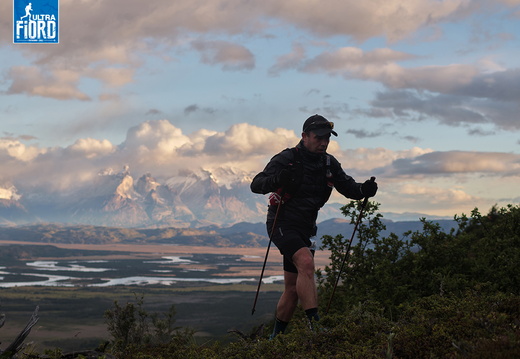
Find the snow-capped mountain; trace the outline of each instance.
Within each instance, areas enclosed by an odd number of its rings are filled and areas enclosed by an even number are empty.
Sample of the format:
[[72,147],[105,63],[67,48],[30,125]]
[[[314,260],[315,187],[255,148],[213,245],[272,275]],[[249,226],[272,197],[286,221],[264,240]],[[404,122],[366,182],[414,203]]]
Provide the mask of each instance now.
[[226,226],[241,222],[251,222],[255,223],[264,221],[267,200],[265,196],[254,194],[249,190],[250,177],[230,170],[222,170],[219,178],[207,171],[189,171],[179,172],[175,177],[159,180],[149,173],[134,177],[128,168],[124,168],[122,172],[101,171],[95,180],[88,184],[68,191],[47,193],[41,189],[32,193],[21,193],[15,197],[0,199],[0,224],[43,222],[52,222],[124,227],[197,227],[211,225]]
[[[90,183],[64,191],[47,191],[41,188],[20,191],[12,184],[0,186],[0,226],[39,223],[85,224],[99,226],[145,228],[222,228],[251,223],[264,223],[267,206],[267,197],[250,192],[251,175],[232,169],[219,169],[213,172],[201,170],[197,171],[183,171],[169,178],[159,179],[148,173],[136,177],[125,167],[120,173],[109,170],[102,170]],[[318,221],[322,222],[332,219],[345,219],[339,209],[342,204],[328,203],[320,211]],[[416,213],[397,214],[393,213],[384,213],[385,218],[396,221],[415,221],[428,215]]]

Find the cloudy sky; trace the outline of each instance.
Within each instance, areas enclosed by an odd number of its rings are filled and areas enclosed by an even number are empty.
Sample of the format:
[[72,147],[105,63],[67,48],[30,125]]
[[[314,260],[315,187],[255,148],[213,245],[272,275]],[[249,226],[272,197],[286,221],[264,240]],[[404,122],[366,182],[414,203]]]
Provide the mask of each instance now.
[[485,212],[494,204],[519,203],[520,155],[520,0],[341,0],[172,0],[60,0],[60,44],[13,44],[13,1],[0,2],[0,198],[19,196],[36,187],[65,191],[109,168],[118,171],[126,164],[135,177],[147,172],[159,177],[173,176],[185,168],[214,170],[218,167],[253,174],[261,170],[271,155],[299,141],[303,120],[317,112],[334,122],[338,135],[328,148],[358,182],[376,175],[380,188],[377,198],[383,212],[416,212],[449,217],[478,208]]

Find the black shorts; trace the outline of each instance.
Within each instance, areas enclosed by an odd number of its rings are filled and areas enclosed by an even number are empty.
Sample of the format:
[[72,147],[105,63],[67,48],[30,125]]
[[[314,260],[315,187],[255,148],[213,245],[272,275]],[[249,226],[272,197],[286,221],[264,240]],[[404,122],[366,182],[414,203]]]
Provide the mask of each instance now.
[[289,272],[294,273],[298,272],[292,261],[292,257],[299,249],[307,247],[311,250],[312,255],[314,255],[314,245],[308,236],[296,230],[280,227],[282,226],[277,226],[277,227],[272,235],[271,239],[283,256],[283,270]]

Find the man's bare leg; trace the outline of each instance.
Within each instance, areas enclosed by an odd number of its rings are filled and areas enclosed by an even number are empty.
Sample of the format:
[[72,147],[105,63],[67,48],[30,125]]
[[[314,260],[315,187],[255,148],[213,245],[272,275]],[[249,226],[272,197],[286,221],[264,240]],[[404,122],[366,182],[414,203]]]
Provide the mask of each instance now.
[[284,291],[278,303],[277,308],[276,314],[277,318],[288,323],[292,317],[296,307],[298,303],[298,296],[296,288],[298,273],[295,273],[284,271]]
[[317,308],[318,304],[317,291],[315,280],[314,258],[309,248],[300,248],[293,256],[293,262],[298,271],[296,286],[297,295],[304,310],[307,310],[313,308]]
[[296,307],[298,303],[298,297],[296,289],[296,286],[298,274],[290,272],[284,271],[284,291],[282,295],[279,300],[276,311],[276,316],[274,328],[272,333],[271,338],[273,338],[280,333],[284,332],[294,313]]
[[302,248],[293,255],[292,260],[299,273],[284,272],[284,292],[278,302],[275,325],[271,338],[284,331],[293,315],[299,300],[308,317],[310,322],[313,320],[319,320],[318,312],[317,308],[318,304],[316,283],[314,277],[314,258],[309,248]]
[[298,275],[296,287],[298,297],[309,321],[309,325],[311,329],[314,327],[313,322],[319,321],[317,289],[314,275],[315,273],[314,258],[309,248],[302,248],[293,255],[293,262],[298,270]]

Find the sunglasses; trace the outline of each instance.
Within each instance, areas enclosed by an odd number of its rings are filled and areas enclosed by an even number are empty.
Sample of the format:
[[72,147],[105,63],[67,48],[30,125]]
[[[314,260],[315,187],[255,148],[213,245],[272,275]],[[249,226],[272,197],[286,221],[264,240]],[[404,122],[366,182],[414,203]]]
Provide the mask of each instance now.
[[308,132],[309,130],[321,128],[328,128],[333,129],[334,127],[334,123],[329,121],[330,122],[317,121],[315,121],[311,123],[305,128],[304,128],[303,132]]

